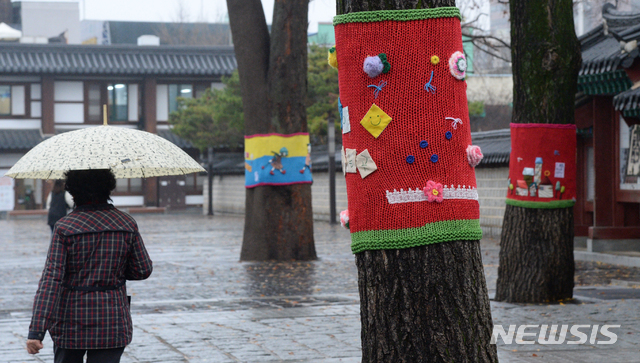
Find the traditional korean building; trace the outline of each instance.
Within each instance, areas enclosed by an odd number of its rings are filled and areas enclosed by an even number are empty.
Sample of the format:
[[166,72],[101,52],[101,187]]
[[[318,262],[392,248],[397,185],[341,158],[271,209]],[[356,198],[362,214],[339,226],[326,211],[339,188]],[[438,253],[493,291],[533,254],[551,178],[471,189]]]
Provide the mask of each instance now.
[[624,250],[640,250],[640,57],[638,46],[640,39],[640,12],[620,12],[611,4],[605,4],[602,11],[603,24],[580,37],[583,62],[579,76],[577,101],[575,114],[578,131],[577,156],[577,202],[574,209],[576,236],[586,237],[587,250],[594,252]]
[[[103,124],[103,105],[108,105],[108,123],[113,126],[139,129],[157,134],[177,144],[197,160],[200,156],[197,149],[171,132],[168,121],[170,113],[178,108],[177,97],[198,97],[208,88],[222,88],[221,77],[231,74],[237,67],[232,46],[206,47],[172,46],[94,46],[88,45],[0,43],[0,177],[27,151],[45,138],[63,132]],[[115,205],[126,207],[159,206],[183,207],[189,205],[203,205],[202,184],[205,176],[190,175],[178,177],[135,179],[119,179],[113,198]],[[13,196],[0,191],[0,210],[27,209],[41,209],[51,184],[40,180],[3,180],[1,184],[16,183],[10,187],[5,185],[3,190],[13,190]]]

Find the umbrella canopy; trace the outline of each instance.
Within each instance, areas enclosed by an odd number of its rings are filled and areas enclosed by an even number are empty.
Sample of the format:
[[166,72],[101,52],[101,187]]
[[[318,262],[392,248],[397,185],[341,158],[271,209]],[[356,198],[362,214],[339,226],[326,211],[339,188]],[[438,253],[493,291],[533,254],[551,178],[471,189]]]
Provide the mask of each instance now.
[[143,178],[170,175],[180,175],[204,171],[206,170],[185,152],[172,143],[152,133],[127,128],[104,125],[72,131],[54,136],[38,144],[20,159],[5,175],[13,178],[30,179],[63,179],[66,171],[72,170],[111,169],[117,178]]

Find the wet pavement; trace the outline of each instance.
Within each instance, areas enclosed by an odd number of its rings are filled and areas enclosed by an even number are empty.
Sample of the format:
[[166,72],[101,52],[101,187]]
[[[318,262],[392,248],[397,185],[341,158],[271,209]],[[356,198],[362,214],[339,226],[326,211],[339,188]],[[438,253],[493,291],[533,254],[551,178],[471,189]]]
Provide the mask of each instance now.
[[[244,219],[235,216],[165,215],[136,215],[144,241],[154,262],[154,272],[147,281],[127,283],[132,300],[135,339],[125,351],[122,362],[360,362],[360,331],[357,275],[347,230],[320,222],[315,223],[316,248],[320,260],[311,262],[257,263],[239,262]],[[610,329],[619,336],[617,344],[549,345],[541,344],[523,345],[498,343],[500,362],[599,362],[606,356],[608,362],[640,362],[640,290],[609,285],[612,281],[627,280],[640,281],[640,269],[578,261],[576,268],[576,300],[562,304],[542,305],[491,303],[494,323],[506,326],[513,324],[620,324],[620,329]],[[33,298],[42,269],[49,241],[49,230],[43,219],[0,221],[0,362],[52,362],[51,339],[44,340],[45,348],[39,355],[29,356],[24,349]],[[499,248],[496,241],[487,240],[482,243],[485,268],[490,295],[495,291]]]

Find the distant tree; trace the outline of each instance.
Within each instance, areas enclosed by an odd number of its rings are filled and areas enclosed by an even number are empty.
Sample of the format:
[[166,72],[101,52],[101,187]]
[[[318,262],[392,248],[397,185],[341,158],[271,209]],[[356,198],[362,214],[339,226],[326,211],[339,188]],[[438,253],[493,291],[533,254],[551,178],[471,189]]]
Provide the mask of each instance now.
[[209,147],[223,148],[235,150],[243,149],[244,121],[242,99],[240,93],[239,77],[237,71],[229,77],[223,77],[224,89],[207,90],[200,98],[178,98],[178,110],[171,113],[168,121],[173,127],[172,131],[178,136],[190,141],[193,145],[202,151]]
[[[241,92],[244,103],[245,131],[247,135],[275,133],[291,134],[307,131],[306,97],[307,87],[307,46],[308,0],[275,0],[271,30],[267,26],[261,0],[227,0],[227,5],[240,78]],[[287,186],[261,186],[246,189],[245,225],[240,260],[312,260],[317,258],[313,234],[313,216],[310,184],[295,184]]]
[[327,131],[327,120],[331,120],[335,122],[336,140],[340,140],[340,121],[338,109],[339,88],[338,85],[338,71],[330,67],[327,61],[328,48],[316,45],[311,45],[308,57],[307,90],[307,99],[306,103],[308,126],[312,143],[317,144],[322,144],[326,143]]
[[[581,63],[581,50],[575,33],[571,0],[512,0],[510,4],[512,57],[513,61],[513,123],[574,124],[574,106],[578,75]],[[499,301],[533,303],[555,301],[571,298],[574,286],[573,225],[573,207],[553,209],[538,209],[506,205],[500,245],[500,259],[495,300]]]

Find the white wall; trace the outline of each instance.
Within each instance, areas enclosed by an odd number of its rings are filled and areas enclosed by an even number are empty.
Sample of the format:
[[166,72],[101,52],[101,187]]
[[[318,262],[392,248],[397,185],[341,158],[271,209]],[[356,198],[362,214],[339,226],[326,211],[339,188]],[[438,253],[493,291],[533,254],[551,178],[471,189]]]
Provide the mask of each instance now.
[[113,205],[117,207],[140,207],[144,205],[144,197],[142,196],[110,196],[113,201]]
[[41,129],[41,120],[37,119],[0,119],[0,129]]
[[168,95],[168,85],[157,85],[156,94],[156,110],[157,114],[156,115],[157,121],[168,121],[169,112]]
[[25,85],[12,85],[11,88],[11,114],[15,116],[25,116]]
[[[500,238],[504,213],[507,187],[508,167],[499,168],[476,168],[477,187],[479,196],[480,212],[480,223],[485,238]],[[215,176],[213,188],[214,212],[243,214],[245,210],[245,198],[244,175],[231,175],[227,176]],[[312,186],[312,204],[314,219],[329,221],[329,181],[327,172],[317,172],[313,174],[314,182]],[[339,170],[336,174],[336,208],[337,214],[335,219],[339,221],[339,212],[348,208],[345,178]],[[203,196],[203,214],[208,213],[208,192],[207,181],[205,180]]]
[[128,84],[128,121],[138,121],[138,84]]
[[480,101],[487,105],[506,105],[513,102],[513,81],[511,75],[468,75],[466,79],[467,87],[467,97],[470,102],[476,102]]
[[54,103],[54,123],[84,123],[84,105],[81,103]]
[[[244,175],[228,175],[226,176],[215,176],[213,186],[214,212],[235,213],[241,214],[245,212],[245,180]],[[319,220],[329,220],[329,214],[330,210],[329,201],[329,180],[327,172],[313,173],[314,182],[312,185],[312,204],[314,219]],[[339,215],[340,211],[347,209],[347,205],[346,184],[344,176],[341,172],[336,172],[336,220],[339,220]],[[205,180],[203,196],[203,213],[208,213],[208,193],[207,180]]]
[[508,188],[508,177],[509,167],[501,167],[499,168],[476,168],[477,187],[478,191],[480,208],[480,223],[483,233],[483,238],[490,238],[499,239],[501,234],[504,214],[506,206],[505,200]]
[[82,102],[84,99],[84,93],[83,82],[79,81],[55,81],[54,84],[54,101],[67,101]]
[[49,38],[57,36],[66,30],[69,44],[80,44],[80,26],[79,5],[77,1],[51,2],[21,1],[22,27],[23,37],[44,37]]
[[[84,91],[83,82],[73,81],[56,81],[54,84],[54,123],[84,123],[84,102]],[[77,103],[61,103],[61,101],[66,102],[79,102]]]
[[[6,171],[14,165],[24,154],[12,153],[0,153],[0,168],[7,168],[7,170]],[[0,177],[5,174],[3,172],[0,176]]]

